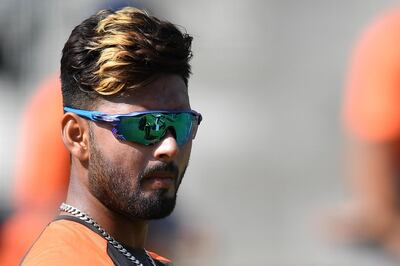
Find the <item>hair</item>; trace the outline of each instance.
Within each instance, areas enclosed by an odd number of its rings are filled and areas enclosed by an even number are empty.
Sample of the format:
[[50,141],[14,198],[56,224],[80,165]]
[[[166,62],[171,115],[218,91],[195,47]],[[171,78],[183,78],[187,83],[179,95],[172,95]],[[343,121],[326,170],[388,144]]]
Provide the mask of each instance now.
[[118,11],[103,10],[85,20],[74,28],[62,51],[61,68],[61,79],[63,99],[63,105],[83,109],[90,109],[95,107],[97,102],[100,98],[106,99],[112,96],[122,96],[135,88],[144,86],[155,80],[161,74],[176,74],[181,76],[187,87],[191,69],[189,62],[192,57],[191,47],[192,37],[186,33],[182,33],[176,26],[169,22],[160,20],[144,11],[131,7],[126,7]]

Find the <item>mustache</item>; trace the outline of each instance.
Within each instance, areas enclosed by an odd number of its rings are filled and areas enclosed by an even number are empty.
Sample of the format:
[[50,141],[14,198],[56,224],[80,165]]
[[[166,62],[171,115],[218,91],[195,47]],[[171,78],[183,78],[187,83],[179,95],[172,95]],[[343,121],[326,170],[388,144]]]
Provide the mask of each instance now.
[[151,176],[155,175],[161,172],[169,174],[174,177],[177,178],[179,174],[179,169],[177,165],[171,162],[169,163],[161,163],[148,167],[145,168],[139,176],[139,179],[140,181],[145,178]]

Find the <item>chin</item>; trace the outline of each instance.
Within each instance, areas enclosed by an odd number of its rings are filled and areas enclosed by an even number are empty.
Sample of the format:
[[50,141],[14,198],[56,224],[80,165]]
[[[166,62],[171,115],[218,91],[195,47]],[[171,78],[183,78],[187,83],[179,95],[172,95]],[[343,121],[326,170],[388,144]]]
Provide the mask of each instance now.
[[166,217],[170,215],[174,209],[176,204],[176,194],[170,196],[167,190],[157,190],[152,193],[144,193],[138,198],[130,199],[128,203],[126,214],[133,219],[151,220],[156,219],[161,219]]
[[171,200],[175,198],[176,198],[176,193],[175,189],[171,188],[169,189],[155,189],[144,191],[141,192],[142,196],[148,199],[149,200],[156,201]]

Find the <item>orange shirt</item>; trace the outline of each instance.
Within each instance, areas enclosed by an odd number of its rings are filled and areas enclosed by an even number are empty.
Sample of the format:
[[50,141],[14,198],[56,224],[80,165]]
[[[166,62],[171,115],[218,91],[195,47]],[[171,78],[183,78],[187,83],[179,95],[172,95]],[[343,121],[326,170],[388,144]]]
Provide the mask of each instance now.
[[344,107],[344,119],[346,128],[351,135],[364,140],[373,141],[385,141],[394,139],[400,137],[400,9],[395,9],[383,14],[374,21],[366,30],[362,35],[356,46],[350,65],[346,87],[346,91]]
[[[126,264],[129,260],[117,250],[93,228],[78,218],[70,216],[59,216],[59,218],[49,224],[32,247],[21,264],[23,266],[34,266],[38,265],[45,266],[51,266],[55,265],[60,266],[81,265],[86,266],[135,265],[133,264]],[[170,261],[150,251],[149,255],[156,261],[157,265],[169,265]],[[141,262],[148,261],[143,250],[136,250],[128,249]]]

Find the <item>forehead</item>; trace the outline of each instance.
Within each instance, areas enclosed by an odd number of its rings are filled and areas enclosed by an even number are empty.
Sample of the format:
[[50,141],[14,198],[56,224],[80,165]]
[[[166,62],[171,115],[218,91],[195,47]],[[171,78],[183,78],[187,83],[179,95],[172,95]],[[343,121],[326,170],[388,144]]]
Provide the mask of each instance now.
[[182,78],[176,75],[162,75],[154,81],[146,86],[137,88],[130,92],[128,96],[115,98],[110,101],[100,101],[96,109],[99,111],[111,114],[124,113],[148,110],[173,110],[190,109],[188,90]]

